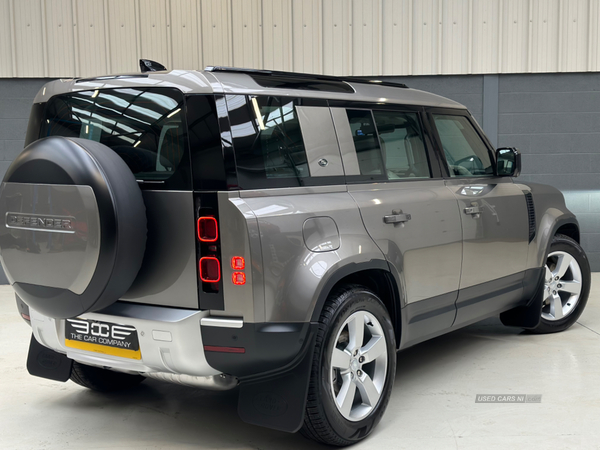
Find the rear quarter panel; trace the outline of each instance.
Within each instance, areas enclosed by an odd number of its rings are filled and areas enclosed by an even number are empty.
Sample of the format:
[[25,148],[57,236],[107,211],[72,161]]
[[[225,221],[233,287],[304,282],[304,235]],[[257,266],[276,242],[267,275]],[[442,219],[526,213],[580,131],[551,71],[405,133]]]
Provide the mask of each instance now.
[[[257,219],[262,257],[262,275],[264,282],[264,322],[305,322],[310,321],[318,295],[332,273],[348,264],[369,262],[373,260],[385,260],[383,255],[366,232],[357,205],[344,187],[292,188],[269,191],[244,191],[241,198]],[[306,246],[303,228],[306,219],[328,217],[335,221],[339,234],[339,248],[322,251],[312,251]],[[260,300],[254,298],[256,312]],[[327,249],[328,242],[323,242],[322,249]]]

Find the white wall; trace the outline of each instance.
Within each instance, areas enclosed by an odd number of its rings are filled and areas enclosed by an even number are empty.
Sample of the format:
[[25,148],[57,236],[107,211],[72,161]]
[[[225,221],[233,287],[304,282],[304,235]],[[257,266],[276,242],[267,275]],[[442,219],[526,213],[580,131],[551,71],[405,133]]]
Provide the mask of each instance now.
[[0,0],[0,77],[67,77],[138,71],[138,58],[155,59],[170,68],[202,68],[207,65],[223,65],[345,75],[395,75],[598,71],[600,67],[600,0]]

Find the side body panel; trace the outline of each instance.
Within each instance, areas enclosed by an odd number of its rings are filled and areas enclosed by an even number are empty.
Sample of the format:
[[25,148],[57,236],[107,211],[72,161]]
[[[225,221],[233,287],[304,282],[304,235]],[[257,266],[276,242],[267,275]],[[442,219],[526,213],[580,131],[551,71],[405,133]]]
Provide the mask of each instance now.
[[[219,316],[243,318],[245,323],[260,322],[265,322],[264,305],[264,292],[262,252],[257,219],[254,213],[245,200],[239,197],[239,192],[221,192],[218,194],[221,249],[224,309],[217,311],[211,310],[211,315]],[[246,280],[245,285],[234,285],[232,281],[234,270],[231,265],[231,260],[234,256],[243,257],[245,261],[245,268],[241,271],[245,274]]]
[[527,208],[523,191],[509,179],[495,178],[448,180],[447,184],[458,200],[461,213],[463,236],[463,267],[459,296],[456,303],[457,314],[454,326],[458,327],[481,319],[493,313],[509,309],[517,305],[522,298],[522,283],[527,260],[529,230]]
[[[384,260],[382,253],[365,231],[357,205],[344,186],[332,186],[320,188],[295,188],[261,191],[241,191],[242,198],[255,215],[258,222],[263,261],[264,291],[264,321],[269,322],[308,322],[311,318],[317,297],[330,275],[340,268],[353,263],[358,264]],[[319,234],[318,223],[326,224],[322,231],[322,243],[317,243]],[[340,237],[331,236],[332,220],[337,228]],[[306,241],[311,242],[311,249],[307,247]]]
[[526,202],[523,191],[509,179],[495,178],[464,179],[446,180],[447,186],[457,199],[460,209],[464,243],[463,252],[463,270],[460,286],[460,290],[520,272],[526,269],[528,237],[528,219]]
[[[403,319],[402,334],[399,344],[403,345],[409,341],[423,340],[452,326],[456,315],[455,302],[457,298],[461,271],[462,241],[460,219],[456,199],[445,187],[443,180],[427,180],[350,186],[350,193],[360,207],[362,218],[369,233],[385,255],[392,271],[398,277]],[[384,216],[401,213],[410,215],[410,219],[402,224],[384,224]]]
[[[446,188],[442,180],[426,180],[349,186],[349,191],[360,208],[362,218],[369,233],[386,257],[392,268],[400,274],[403,297],[409,304],[458,290],[461,270],[462,242],[460,220],[456,200]],[[392,215],[394,211],[411,216],[406,222],[397,224],[384,223],[384,216]]]

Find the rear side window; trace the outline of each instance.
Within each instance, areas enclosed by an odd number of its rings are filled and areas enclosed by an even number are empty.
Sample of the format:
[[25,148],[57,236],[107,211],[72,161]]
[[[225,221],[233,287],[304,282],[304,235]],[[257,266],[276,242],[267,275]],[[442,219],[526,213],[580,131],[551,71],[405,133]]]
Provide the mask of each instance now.
[[227,95],[227,104],[234,146],[239,187],[250,188],[298,186],[304,185],[310,174],[296,106],[300,105],[300,100],[286,97],[233,95]]
[[492,176],[494,172],[493,167],[488,149],[469,120],[464,116],[458,116],[434,114],[433,116],[436,128],[440,139],[451,177],[469,177]]
[[370,110],[359,110],[347,109],[346,111],[355,148],[361,175],[374,176],[380,176],[384,174],[384,167],[377,132],[372,114]]
[[392,180],[408,178],[430,178],[430,173],[428,161],[420,124],[417,114],[388,111],[374,111],[375,121],[379,135],[381,148],[388,179]]
[[160,88],[120,88],[83,91],[76,93],[56,96],[48,101],[39,137],[58,136],[88,139],[99,142],[111,148],[126,162],[138,180],[162,183],[177,175],[190,178],[188,169],[185,176],[177,169],[181,166],[189,168],[186,128],[183,116],[184,102],[182,93],[176,89]]

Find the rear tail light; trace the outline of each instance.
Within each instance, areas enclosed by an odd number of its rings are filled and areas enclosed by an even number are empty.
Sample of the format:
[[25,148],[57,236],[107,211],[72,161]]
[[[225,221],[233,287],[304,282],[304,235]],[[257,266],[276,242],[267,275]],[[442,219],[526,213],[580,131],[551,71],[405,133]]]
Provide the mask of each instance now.
[[201,257],[199,264],[199,268],[201,280],[208,283],[216,283],[220,281],[220,263],[218,259],[214,257]]
[[203,242],[216,242],[218,238],[218,227],[217,220],[213,217],[199,217],[197,224],[197,232],[199,240]]
[[234,272],[232,275],[232,281],[234,285],[244,285],[246,282],[246,275],[242,272]]
[[243,257],[235,256],[231,259],[231,265],[232,269],[237,270],[244,270],[245,268],[245,260]]

